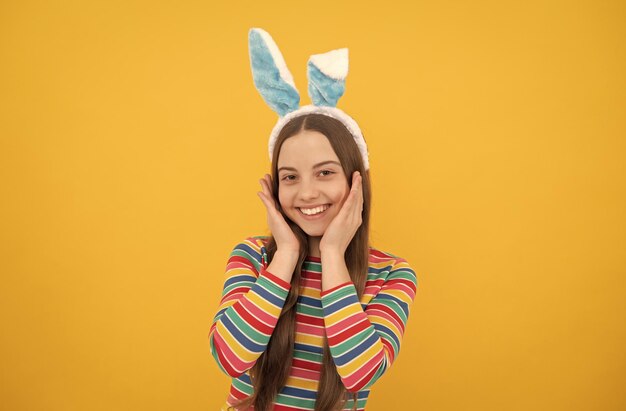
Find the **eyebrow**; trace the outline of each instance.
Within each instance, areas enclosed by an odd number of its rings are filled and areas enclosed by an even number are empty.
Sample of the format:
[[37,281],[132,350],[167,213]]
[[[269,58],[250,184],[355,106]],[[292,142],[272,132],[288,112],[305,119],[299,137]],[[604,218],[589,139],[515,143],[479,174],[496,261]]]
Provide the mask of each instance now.
[[[325,161],[318,163],[313,166],[313,168],[316,168],[324,165],[331,164],[332,164],[340,166],[342,165],[339,162],[330,160],[331,161]],[[281,167],[277,170],[279,171],[284,170],[293,171],[297,171],[296,168],[290,167],[288,167],[284,166],[286,167]]]

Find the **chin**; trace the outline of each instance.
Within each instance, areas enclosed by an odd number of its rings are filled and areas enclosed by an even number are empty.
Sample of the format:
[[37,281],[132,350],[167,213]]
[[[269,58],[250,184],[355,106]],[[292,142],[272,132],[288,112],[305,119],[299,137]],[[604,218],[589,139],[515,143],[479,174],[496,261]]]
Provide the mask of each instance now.
[[324,231],[310,231],[304,230],[306,234],[310,237],[322,237],[324,233]]
[[316,228],[310,227],[312,228],[300,226],[301,229],[310,237],[320,237],[324,234],[326,227],[322,228]]

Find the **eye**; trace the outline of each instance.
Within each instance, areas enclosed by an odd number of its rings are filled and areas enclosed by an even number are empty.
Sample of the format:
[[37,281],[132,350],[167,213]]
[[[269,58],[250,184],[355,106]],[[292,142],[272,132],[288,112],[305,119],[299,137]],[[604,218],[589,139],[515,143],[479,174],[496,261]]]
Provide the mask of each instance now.
[[282,177],[281,180],[286,181],[291,181],[295,180],[296,176],[294,175],[286,175]]
[[336,173],[332,172],[334,171],[328,170],[322,170],[321,172],[320,170],[320,175],[324,176],[328,176]]

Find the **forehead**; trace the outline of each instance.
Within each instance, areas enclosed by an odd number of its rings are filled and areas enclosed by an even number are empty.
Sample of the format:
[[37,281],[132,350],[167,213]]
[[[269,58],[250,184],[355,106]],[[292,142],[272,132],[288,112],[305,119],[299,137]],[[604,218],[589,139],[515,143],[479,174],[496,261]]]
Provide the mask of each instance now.
[[278,160],[278,168],[282,167],[307,168],[324,161],[335,161],[339,162],[339,158],[334,151],[327,137],[320,132],[309,130],[304,130],[299,133],[285,140],[281,147]]

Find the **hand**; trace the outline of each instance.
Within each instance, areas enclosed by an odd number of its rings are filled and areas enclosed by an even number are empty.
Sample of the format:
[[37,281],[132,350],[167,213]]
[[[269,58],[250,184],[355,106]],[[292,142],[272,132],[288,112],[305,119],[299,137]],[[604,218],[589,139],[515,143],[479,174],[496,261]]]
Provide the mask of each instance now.
[[343,256],[347,248],[358,228],[362,223],[363,200],[362,183],[362,177],[358,171],[355,171],[352,176],[352,184],[350,192],[340,211],[331,221],[322,237],[319,247],[321,252],[335,252],[339,255]]
[[268,225],[277,245],[277,251],[299,254],[300,246],[299,242],[297,238],[278,209],[272,193],[272,182],[270,174],[266,174],[263,179],[258,180],[262,187],[262,192],[256,192],[267,209],[267,221]]

